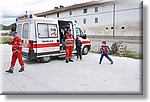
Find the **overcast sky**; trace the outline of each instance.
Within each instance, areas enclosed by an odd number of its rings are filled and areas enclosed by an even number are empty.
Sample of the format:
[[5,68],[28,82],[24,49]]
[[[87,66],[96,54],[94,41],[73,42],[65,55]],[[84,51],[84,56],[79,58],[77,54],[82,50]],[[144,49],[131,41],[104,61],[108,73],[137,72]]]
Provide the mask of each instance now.
[[21,15],[25,14],[25,11],[28,11],[29,14],[33,14],[39,12],[50,10],[57,6],[61,5],[66,6],[72,5],[74,4],[86,2],[90,1],[92,0],[3,0],[2,2],[1,0],[0,7],[0,24],[9,25],[15,22],[15,18]]

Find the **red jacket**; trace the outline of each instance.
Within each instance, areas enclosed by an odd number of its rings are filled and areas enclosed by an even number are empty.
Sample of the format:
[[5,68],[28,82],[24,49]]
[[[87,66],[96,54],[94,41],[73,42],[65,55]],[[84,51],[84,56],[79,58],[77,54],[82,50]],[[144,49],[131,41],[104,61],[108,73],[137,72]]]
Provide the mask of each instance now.
[[12,45],[12,50],[13,54],[15,52],[22,52],[22,41],[18,36],[16,37],[11,41],[10,40],[9,45]]

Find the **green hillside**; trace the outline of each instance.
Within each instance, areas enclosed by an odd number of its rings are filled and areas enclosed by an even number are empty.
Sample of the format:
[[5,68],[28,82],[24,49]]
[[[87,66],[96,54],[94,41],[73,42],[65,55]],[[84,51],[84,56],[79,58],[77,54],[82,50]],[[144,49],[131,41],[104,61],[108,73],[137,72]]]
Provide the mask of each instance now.
[[16,24],[14,23],[8,26],[6,26],[2,24],[0,24],[1,28],[1,30],[11,30],[12,26],[13,28],[16,27]]

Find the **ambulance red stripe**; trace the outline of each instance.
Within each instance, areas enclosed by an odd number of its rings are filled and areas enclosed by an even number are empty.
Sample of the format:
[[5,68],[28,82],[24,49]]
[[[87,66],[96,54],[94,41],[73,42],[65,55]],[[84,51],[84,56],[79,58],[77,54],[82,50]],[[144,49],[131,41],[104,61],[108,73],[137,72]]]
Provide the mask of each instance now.
[[47,44],[33,44],[33,48],[38,48],[51,47],[57,47],[61,45],[58,43],[49,43]]
[[90,41],[82,41],[82,44],[90,44]]
[[[38,48],[51,47],[57,47],[61,45],[58,43],[49,43],[47,44],[33,44],[33,48]],[[90,41],[82,41],[82,44],[90,44]],[[25,46],[23,47],[27,48],[29,47]]]

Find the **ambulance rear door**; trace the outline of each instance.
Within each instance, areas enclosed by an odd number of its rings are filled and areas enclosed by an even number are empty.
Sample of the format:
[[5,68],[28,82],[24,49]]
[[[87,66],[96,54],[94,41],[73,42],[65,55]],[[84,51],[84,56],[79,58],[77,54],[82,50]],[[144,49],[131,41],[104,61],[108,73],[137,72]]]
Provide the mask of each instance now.
[[[22,23],[22,36],[21,35],[23,46],[22,50],[23,56],[23,57],[28,58],[29,56],[28,57],[29,49],[29,41],[30,35],[29,37],[30,33],[30,23],[29,22],[26,22]],[[18,25],[18,29],[20,29],[21,27],[21,25]]]

